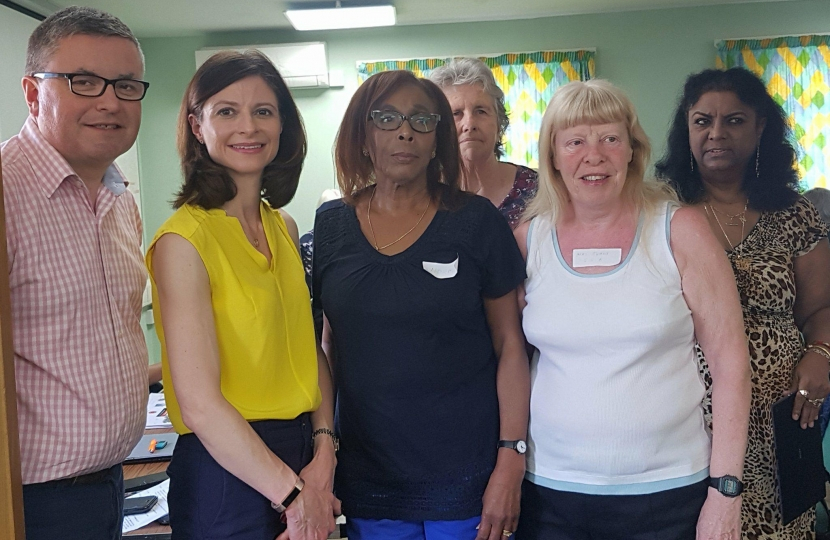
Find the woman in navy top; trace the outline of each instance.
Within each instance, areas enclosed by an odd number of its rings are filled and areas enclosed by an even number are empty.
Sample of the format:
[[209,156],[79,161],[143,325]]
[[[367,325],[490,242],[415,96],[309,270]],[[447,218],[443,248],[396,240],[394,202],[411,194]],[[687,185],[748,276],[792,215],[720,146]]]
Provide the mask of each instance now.
[[316,214],[313,277],[314,304],[325,313],[324,339],[328,342],[338,393],[338,427],[341,443],[335,485],[347,516],[349,539],[443,538],[494,539],[509,537],[517,524],[529,401],[529,372],[518,317],[515,288],[525,279],[524,264],[506,221],[486,199],[460,191],[457,136],[448,103],[438,87],[405,71],[376,74],[361,86],[352,99],[338,134],[335,157],[343,200],[327,203]]

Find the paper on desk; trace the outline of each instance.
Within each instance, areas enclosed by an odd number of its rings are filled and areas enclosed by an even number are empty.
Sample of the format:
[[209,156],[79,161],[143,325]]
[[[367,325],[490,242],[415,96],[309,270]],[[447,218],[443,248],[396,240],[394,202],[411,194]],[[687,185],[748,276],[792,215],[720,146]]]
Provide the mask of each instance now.
[[168,418],[164,394],[162,393],[151,393],[148,398],[146,424],[146,429],[172,428],[172,424]]
[[159,499],[154,507],[148,512],[124,517],[122,528],[122,534],[133,531],[151,523],[156,520],[168,514],[168,507],[167,500],[169,485],[169,479],[151,488],[133,494],[128,499],[139,497],[155,496]]

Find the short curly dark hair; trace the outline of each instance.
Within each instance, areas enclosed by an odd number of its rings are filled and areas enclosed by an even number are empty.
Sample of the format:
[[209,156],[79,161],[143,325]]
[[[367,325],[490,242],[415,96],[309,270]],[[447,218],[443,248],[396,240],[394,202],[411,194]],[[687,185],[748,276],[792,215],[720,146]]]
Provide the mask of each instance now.
[[768,93],[764,84],[756,75],[743,68],[733,68],[726,70],[706,70],[690,75],[687,79],[669,132],[666,152],[661,160],[655,166],[657,177],[671,185],[677,192],[682,201],[691,204],[700,202],[706,194],[697,166],[693,171],[690,165],[690,143],[688,121],[688,111],[706,92],[733,92],[742,103],[753,108],[758,118],[765,118],[766,124],[759,144],[760,152],[760,166],[758,177],[754,166],[746,166],[742,187],[748,197],[750,206],[758,211],[774,211],[790,207],[799,197],[799,180],[796,165],[796,152],[791,142],[791,133],[786,114]]

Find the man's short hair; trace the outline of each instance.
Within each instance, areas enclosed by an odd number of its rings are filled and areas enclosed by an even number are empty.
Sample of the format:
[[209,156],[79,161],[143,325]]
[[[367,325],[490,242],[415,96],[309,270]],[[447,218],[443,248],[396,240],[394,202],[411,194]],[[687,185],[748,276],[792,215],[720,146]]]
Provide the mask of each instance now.
[[62,39],[75,35],[84,35],[108,37],[120,37],[129,40],[136,45],[143,63],[144,59],[139,42],[130,29],[118,18],[105,12],[88,7],[70,6],[54,13],[41,22],[30,36],[28,43],[26,65],[25,69],[27,76],[43,70]]

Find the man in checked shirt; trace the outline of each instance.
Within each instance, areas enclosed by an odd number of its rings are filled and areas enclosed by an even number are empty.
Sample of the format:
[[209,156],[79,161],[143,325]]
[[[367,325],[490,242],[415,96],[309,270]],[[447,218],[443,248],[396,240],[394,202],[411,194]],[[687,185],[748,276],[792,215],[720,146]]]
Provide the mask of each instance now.
[[148,355],[139,322],[142,293],[146,279],[141,247],[141,226],[137,206],[113,160],[128,150],[135,141],[140,124],[141,101],[149,84],[143,82],[143,56],[132,32],[117,18],[91,8],[69,7],[50,16],[39,25],[29,39],[26,72],[21,83],[30,115],[20,133],[1,145],[4,190],[25,521],[27,539],[120,539],[124,487],[121,464],[142,434],[147,394]]

